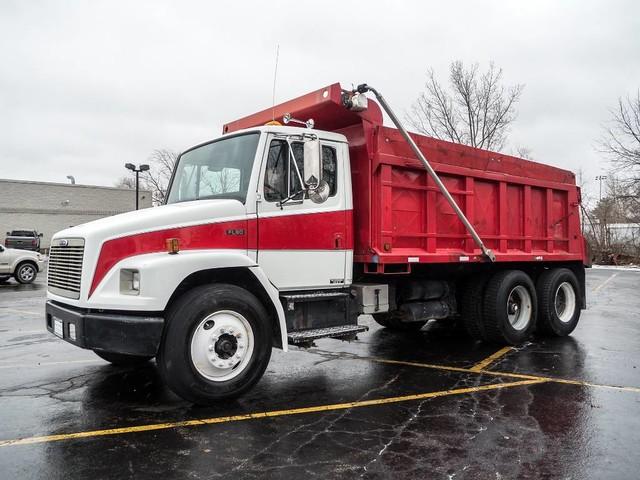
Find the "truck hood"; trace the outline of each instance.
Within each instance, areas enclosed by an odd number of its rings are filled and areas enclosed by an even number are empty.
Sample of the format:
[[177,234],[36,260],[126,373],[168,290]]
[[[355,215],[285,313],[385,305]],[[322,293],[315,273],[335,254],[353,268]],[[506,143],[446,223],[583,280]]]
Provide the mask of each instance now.
[[53,240],[60,238],[83,238],[94,245],[99,244],[106,240],[138,233],[147,232],[181,226],[203,224],[246,217],[246,210],[244,205],[237,200],[225,199],[213,199],[178,203],[134,211],[100,219],[63,230],[53,235]]

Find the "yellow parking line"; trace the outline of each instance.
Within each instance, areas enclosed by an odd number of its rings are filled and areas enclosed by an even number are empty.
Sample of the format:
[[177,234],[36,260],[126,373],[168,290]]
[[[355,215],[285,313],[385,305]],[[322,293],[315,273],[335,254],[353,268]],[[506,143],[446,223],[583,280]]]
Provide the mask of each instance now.
[[443,365],[385,359],[373,357],[362,357],[354,355],[349,358],[388,364],[399,365],[462,373],[469,373],[502,377],[510,377],[516,379],[545,381],[551,383],[556,383],[598,388],[610,389],[629,392],[640,393],[640,387],[599,384],[584,381],[535,375],[529,374],[487,370],[475,370],[471,368],[457,367]]
[[53,442],[58,441],[142,432],[177,428],[198,426],[285,416],[315,413],[390,404],[456,395],[502,389],[521,386],[539,384],[547,381],[543,379],[530,379],[507,383],[501,383],[433,392],[342,403],[263,412],[252,413],[239,415],[154,424],[88,431],[54,435],[39,436],[0,441],[0,448],[10,446]]
[[489,366],[501,357],[513,350],[513,347],[504,347],[475,365],[469,370],[474,371],[478,371],[483,370]]

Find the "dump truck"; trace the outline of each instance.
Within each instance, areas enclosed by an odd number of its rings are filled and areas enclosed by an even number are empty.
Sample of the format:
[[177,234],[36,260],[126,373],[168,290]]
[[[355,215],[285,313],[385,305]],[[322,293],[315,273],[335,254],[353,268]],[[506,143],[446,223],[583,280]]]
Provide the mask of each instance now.
[[[515,346],[538,334],[564,337],[573,331],[585,306],[586,251],[579,220],[580,191],[570,171],[502,154],[408,133],[380,92],[365,84],[349,91],[336,83],[223,125],[222,136],[184,151],[178,158],[164,205],[106,218],[60,231],[52,238],[48,274],[47,327],[50,332],[113,363],[134,366],[155,358],[160,375],[172,391],[193,403],[206,404],[243,394],[263,376],[273,348],[308,347],[321,338],[351,339],[368,328],[357,320],[366,313],[385,328],[414,333],[429,321],[458,322],[475,340]],[[383,108],[395,127],[383,126]]]

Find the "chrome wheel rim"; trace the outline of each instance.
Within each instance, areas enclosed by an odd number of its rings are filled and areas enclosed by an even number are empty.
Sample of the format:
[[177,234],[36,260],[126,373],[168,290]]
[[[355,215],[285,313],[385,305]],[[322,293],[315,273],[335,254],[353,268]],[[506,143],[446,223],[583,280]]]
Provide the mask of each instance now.
[[558,287],[555,293],[554,304],[556,314],[559,320],[564,323],[570,322],[574,314],[576,306],[576,295],[573,286],[568,282],[563,282]]
[[507,314],[510,325],[516,330],[523,330],[528,326],[531,320],[532,312],[532,301],[531,296],[527,288],[519,284],[510,291],[507,301]]
[[226,310],[213,313],[202,320],[193,333],[190,348],[191,360],[198,373],[207,379],[214,382],[221,382],[230,380],[238,376],[247,366],[252,356],[255,343],[253,331],[247,319],[237,312]]
[[21,267],[19,271],[19,275],[21,279],[28,282],[33,280],[35,276],[35,271],[32,265],[25,265]]

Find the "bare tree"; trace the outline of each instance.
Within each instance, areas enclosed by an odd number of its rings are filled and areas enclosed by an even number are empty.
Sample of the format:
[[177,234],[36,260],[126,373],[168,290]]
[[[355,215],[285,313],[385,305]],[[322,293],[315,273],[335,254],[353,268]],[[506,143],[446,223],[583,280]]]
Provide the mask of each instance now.
[[167,149],[158,149],[153,151],[149,158],[150,166],[150,170],[142,174],[141,179],[145,188],[152,192],[152,201],[153,205],[160,205],[164,203],[166,197],[168,185],[179,155],[177,152]]
[[610,156],[617,170],[625,173],[630,183],[635,184],[637,190],[640,183],[640,89],[634,98],[628,96],[624,99],[619,97],[617,107],[611,110],[611,119],[600,142],[602,150]]
[[529,160],[533,160],[533,151],[531,148],[524,146],[518,146],[515,150],[515,155],[523,159]]
[[135,178],[131,176],[123,176],[118,179],[114,184],[115,187],[120,188],[135,189]]
[[492,63],[484,73],[479,72],[479,64],[474,64],[466,69],[462,61],[453,61],[450,67],[449,88],[444,87],[437,79],[434,70],[428,70],[426,88],[413,105],[407,119],[411,126],[420,132],[433,137],[481,148],[499,151],[503,149],[506,143],[509,127],[516,117],[515,107],[525,86],[520,84],[508,86],[502,85],[502,71]]

